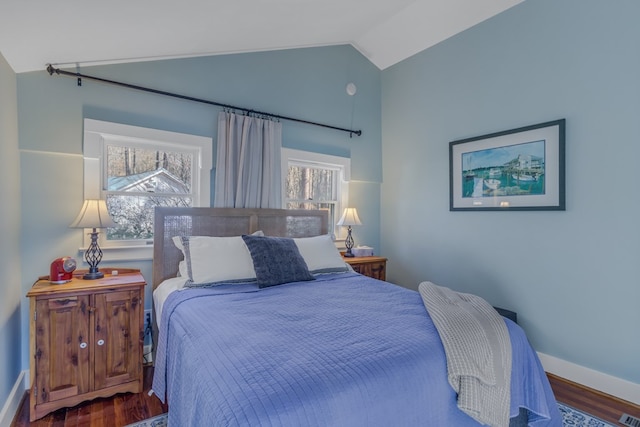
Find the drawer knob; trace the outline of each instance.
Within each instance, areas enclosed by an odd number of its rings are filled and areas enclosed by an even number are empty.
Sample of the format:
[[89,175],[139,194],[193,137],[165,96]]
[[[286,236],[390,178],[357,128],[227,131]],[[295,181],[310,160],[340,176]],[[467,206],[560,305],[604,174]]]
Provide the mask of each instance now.
[[85,349],[87,347],[87,343],[86,342],[82,342],[81,344],[80,342],[80,347],[81,349]]
[[105,341],[102,339],[101,339],[97,341],[98,346],[100,346],[104,345]]

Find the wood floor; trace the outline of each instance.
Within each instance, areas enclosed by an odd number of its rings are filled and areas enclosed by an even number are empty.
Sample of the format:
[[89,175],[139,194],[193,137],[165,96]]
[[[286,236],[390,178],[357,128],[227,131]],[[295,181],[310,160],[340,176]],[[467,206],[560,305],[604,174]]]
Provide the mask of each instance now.
[[[58,410],[32,423],[29,422],[29,395],[26,394],[13,422],[12,427],[30,426],[35,427],[121,427],[166,412],[168,408],[159,402],[156,396],[147,396],[152,384],[153,368],[146,367],[144,377],[144,391],[139,394],[122,394],[106,399],[97,399],[91,402],[84,403],[72,408]],[[623,413],[640,418],[640,407],[593,390],[588,389],[550,374],[549,379],[557,400],[598,417],[616,426],[621,426],[618,421]]]
[[634,405],[630,403],[600,392],[568,381],[564,379],[548,373],[549,380],[555,396],[557,400],[565,404],[588,413],[610,423],[615,426],[620,426],[624,425],[618,422],[623,413],[640,419],[640,406]]
[[153,367],[144,367],[144,387],[143,392],[138,394],[126,393],[107,398],[96,399],[90,402],[86,402],[72,408],[58,410],[32,423],[29,422],[29,394],[27,393],[24,398],[13,422],[12,427],[30,426],[35,427],[121,427],[157,415],[167,412],[167,406],[162,404],[155,395],[149,396],[148,392],[151,388],[153,373]]

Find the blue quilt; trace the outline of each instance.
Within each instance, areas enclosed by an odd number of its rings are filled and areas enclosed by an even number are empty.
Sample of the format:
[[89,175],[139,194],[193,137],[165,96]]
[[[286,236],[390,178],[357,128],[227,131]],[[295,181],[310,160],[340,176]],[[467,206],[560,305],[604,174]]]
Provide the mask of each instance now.
[[[477,422],[457,408],[455,392],[448,383],[444,350],[436,330],[417,292],[352,273],[320,275],[315,281],[298,282],[260,289],[254,284],[234,284],[205,289],[190,289],[172,293],[164,303],[155,366],[153,390],[162,400],[169,399],[169,426],[452,426],[479,426]],[[562,426],[561,417],[543,369],[521,328],[506,319],[512,345],[511,416],[516,417],[525,407],[531,426]]]

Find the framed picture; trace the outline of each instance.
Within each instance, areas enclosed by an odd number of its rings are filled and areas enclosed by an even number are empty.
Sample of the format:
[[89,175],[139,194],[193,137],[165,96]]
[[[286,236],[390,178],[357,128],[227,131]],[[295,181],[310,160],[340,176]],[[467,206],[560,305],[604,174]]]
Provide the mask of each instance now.
[[454,141],[449,143],[450,165],[450,210],[565,210],[565,119],[553,121],[481,136]]

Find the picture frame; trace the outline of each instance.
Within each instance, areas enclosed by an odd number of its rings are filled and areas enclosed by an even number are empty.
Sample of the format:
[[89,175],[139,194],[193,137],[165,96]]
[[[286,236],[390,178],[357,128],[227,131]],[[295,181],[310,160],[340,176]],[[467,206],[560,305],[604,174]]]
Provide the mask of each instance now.
[[450,211],[525,210],[565,210],[565,118],[485,135],[453,141],[449,142],[450,178]]

